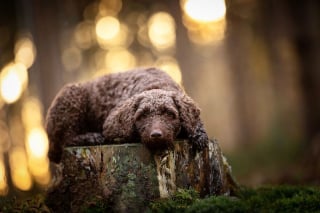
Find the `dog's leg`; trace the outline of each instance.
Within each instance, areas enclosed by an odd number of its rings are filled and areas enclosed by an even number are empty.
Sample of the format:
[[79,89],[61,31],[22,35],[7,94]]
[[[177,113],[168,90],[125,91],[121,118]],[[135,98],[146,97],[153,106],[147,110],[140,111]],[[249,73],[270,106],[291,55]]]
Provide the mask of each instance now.
[[194,130],[190,136],[189,134],[189,139],[192,143],[195,149],[198,150],[202,150],[208,146],[209,139],[208,138],[207,134],[201,121],[199,121],[196,126]]
[[102,133],[85,133],[87,134],[82,134],[77,136],[73,138],[72,142],[69,144],[67,145],[72,146],[81,146],[100,145],[105,143],[105,139]]

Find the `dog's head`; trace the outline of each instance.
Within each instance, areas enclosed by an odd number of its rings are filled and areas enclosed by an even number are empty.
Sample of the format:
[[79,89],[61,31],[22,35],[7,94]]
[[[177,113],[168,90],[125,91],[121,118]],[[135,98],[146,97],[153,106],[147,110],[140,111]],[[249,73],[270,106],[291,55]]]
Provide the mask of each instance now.
[[171,94],[165,91],[159,90],[153,90],[148,92],[140,101],[138,107],[134,115],[134,128],[138,133],[141,139],[142,143],[149,147],[154,149],[158,149],[165,148],[172,145],[174,140],[180,131],[181,127],[180,123],[179,112],[176,106]]
[[108,139],[122,138],[125,140],[137,140],[138,137],[144,145],[152,149],[161,149],[173,146],[173,142],[179,134],[183,132],[187,138],[189,133],[196,124],[196,123],[199,118],[200,111],[189,97],[184,94],[178,92],[166,91],[159,89],[154,89],[139,94],[132,97],[113,110],[105,121],[103,128],[103,134]]

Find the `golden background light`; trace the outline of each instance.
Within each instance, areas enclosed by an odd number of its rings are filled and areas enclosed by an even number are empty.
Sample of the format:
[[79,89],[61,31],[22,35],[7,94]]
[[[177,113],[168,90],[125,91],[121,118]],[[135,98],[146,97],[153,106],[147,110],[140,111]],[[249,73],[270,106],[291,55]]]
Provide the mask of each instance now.
[[106,68],[112,72],[124,71],[135,67],[136,63],[136,59],[134,55],[126,49],[122,48],[116,48],[118,49],[113,49],[106,54],[105,58],[105,62]]
[[105,69],[106,67],[105,59],[106,55],[106,51],[102,49],[98,49],[96,52],[95,50],[94,57],[92,57],[90,63],[93,68],[94,71],[102,69]]
[[14,50],[15,54],[15,62],[18,62],[24,64],[27,69],[31,67],[35,59],[36,55],[36,50],[34,45],[30,38],[25,37],[20,39],[16,42]]
[[79,23],[76,27],[74,33],[74,38],[76,43],[79,48],[84,49],[88,49],[95,43],[94,26],[94,22],[90,21],[86,21]]
[[28,97],[24,102],[22,106],[21,115],[22,121],[26,130],[27,131],[28,131],[33,128],[40,126],[41,126],[42,122],[43,122],[42,113],[42,107],[40,102],[37,98],[33,97]]
[[197,44],[203,45],[215,43],[223,40],[225,36],[226,21],[224,19],[222,20],[217,22],[211,23],[205,25],[199,26],[199,28],[195,30],[190,30],[188,31],[188,35],[191,41]]
[[20,97],[24,89],[26,88],[28,80],[28,74],[26,68],[23,64],[19,63],[10,63],[10,64],[4,67],[0,75],[0,92],[3,99],[6,103],[10,104],[16,102]]
[[181,4],[184,14],[183,19],[183,23],[188,30],[188,35],[190,40],[194,43],[200,45],[207,45],[214,44],[223,40],[225,35],[226,22],[225,18],[226,12],[226,6],[224,0],[181,0]]
[[37,127],[39,128],[34,128],[28,132],[26,144],[26,149],[28,153],[28,155],[38,159],[40,160],[46,158],[48,150],[48,139],[46,133],[43,128]]
[[28,167],[30,171],[36,182],[42,185],[45,185],[49,183],[51,175],[50,174],[49,165],[49,161],[47,157],[48,147],[48,141],[47,136],[45,132],[42,128],[37,128],[39,129],[34,129],[28,133],[28,138],[26,144],[26,148],[28,156]]
[[210,22],[222,20],[225,16],[226,12],[226,8],[224,0],[186,0],[183,2],[183,6],[184,10],[189,17],[197,21],[204,22]]
[[120,11],[122,7],[122,0],[101,0],[98,7],[98,14],[102,16],[109,15],[117,15]]
[[105,40],[109,40],[113,38],[118,34],[120,29],[120,25],[119,21],[115,18],[110,16],[106,16],[99,19],[96,24],[96,34],[99,40],[100,39]]
[[138,25],[137,37],[136,37],[139,44],[145,47],[150,47],[150,45],[152,45],[148,35],[148,15],[145,13],[140,13],[142,14],[138,14],[136,19],[137,27]]
[[161,57],[155,62],[155,66],[158,67],[170,75],[177,83],[181,84],[182,82],[182,76],[180,68],[177,61],[172,57],[166,56],[165,57]]
[[44,185],[48,184],[50,180],[49,161],[47,157],[49,143],[47,135],[42,125],[43,120],[42,113],[42,106],[40,101],[35,97],[28,97],[23,104],[21,112],[22,121],[24,125],[26,132],[25,147],[27,155],[28,161],[28,167],[35,181],[39,184]]
[[165,12],[158,12],[151,16],[151,17],[148,22],[148,35],[150,40],[154,47],[155,47],[159,50],[161,50],[173,47],[175,44],[176,37],[175,30],[175,22],[171,15]]
[[137,66],[142,67],[147,67],[154,66],[154,60],[155,60],[153,55],[150,52],[146,51],[142,51],[137,54],[137,59],[138,57],[139,61],[137,65]]
[[9,135],[8,131],[9,132],[8,128],[5,122],[1,121],[0,122],[0,137],[1,135],[0,140],[0,159],[1,157],[1,153],[7,152],[8,151],[10,147]]
[[76,47],[71,47],[64,49],[64,50],[62,54],[62,62],[64,67],[66,71],[73,71],[77,69],[81,66],[82,60],[83,60],[81,51]]
[[2,195],[6,195],[8,190],[7,179],[6,175],[5,166],[2,158],[0,158],[0,196]]
[[25,191],[29,190],[32,186],[32,181],[31,176],[28,169],[27,160],[26,154],[24,149],[20,147],[15,147],[10,151],[9,155],[9,159],[11,175],[13,183],[18,189]]
[[49,184],[51,176],[49,170],[49,161],[48,159],[38,160],[40,159],[30,158],[29,159],[28,163],[30,171],[32,174],[36,182],[41,185],[45,185]]
[[101,48],[106,49],[108,49],[107,50],[112,48],[121,46],[122,47],[127,47],[131,44],[133,40],[133,36],[129,32],[127,25],[123,24],[120,24],[120,27],[117,33],[112,38],[108,39],[99,39],[98,37],[98,42]]

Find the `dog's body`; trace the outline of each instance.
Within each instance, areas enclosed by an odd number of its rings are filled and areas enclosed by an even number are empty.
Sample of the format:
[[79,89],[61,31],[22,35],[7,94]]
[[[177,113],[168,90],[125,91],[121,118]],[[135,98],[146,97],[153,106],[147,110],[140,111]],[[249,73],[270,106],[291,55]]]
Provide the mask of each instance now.
[[185,94],[183,89],[176,83],[164,72],[155,68],[148,69],[138,69],[122,73],[106,75],[88,82],[68,85],[63,88],[56,97],[51,106],[48,112],[46,122],[46,128],[50,142],[49,155],[50,160],[54,162],[60,162],[63,146],[99,144],[111,142],[118,138],[126,142],[135,142],[139,140],[148,147],[154,149],[160,149],[172,146],[173,140],[178,137],[187,138],[195,145],[195,148],[201,149],[207,145],[208,138],[200,118],[200,111],[192,99]]

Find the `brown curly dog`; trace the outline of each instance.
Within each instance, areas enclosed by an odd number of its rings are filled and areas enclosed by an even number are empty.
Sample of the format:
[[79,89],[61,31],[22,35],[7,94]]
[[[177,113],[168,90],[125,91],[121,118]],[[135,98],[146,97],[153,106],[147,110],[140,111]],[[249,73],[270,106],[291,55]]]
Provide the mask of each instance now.
[[120,142],[135,142],[140,141],[151,149],[161,149],[173,146],[173,141],[177,138],[184,138],[189,139],[195,149],[201,149],[207,146],[208,138],[200,118],[200,111],[193,100],[185,94],[184,90],[176,83],[164,72],[156,68],[136,69],[131,71],[103,76],[88,82],[66,85],[57,95],[48,111],[46,122],[46,128],[50,143],[49,150],[49,160],[59,163],[64,146],[83,145],[90,145]]

